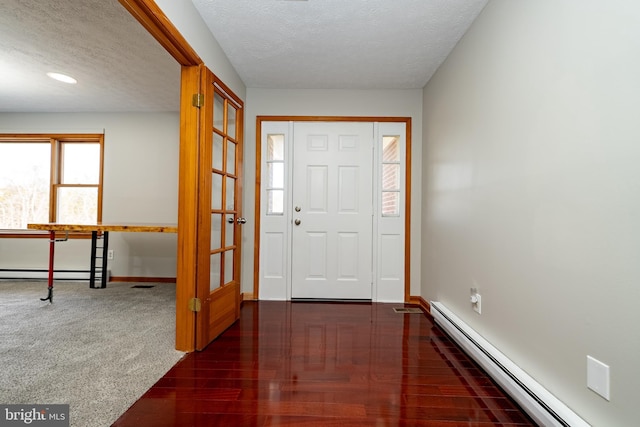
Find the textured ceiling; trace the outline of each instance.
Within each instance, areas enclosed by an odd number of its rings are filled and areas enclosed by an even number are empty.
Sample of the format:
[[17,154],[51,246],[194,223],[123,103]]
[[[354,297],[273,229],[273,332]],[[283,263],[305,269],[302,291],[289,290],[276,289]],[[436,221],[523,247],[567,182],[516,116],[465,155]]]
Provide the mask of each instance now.
[[247,86],[257,88],[308,88],[312,89],[337,88],[363,89],[380,88],[422,88],[444,60],[488,1],[486,0],[192,0],[212,32]]
[[[31,0],[0,0],[0,112],[60,112],[177,111],[179,107],[180,66],[116,0],[75,0],[53,1]],[[77,85],[67,85],[48,78],[45,73],[50,71],[70,74],[78,80]]]
[[[179,0],[193,2],[247,86],[257,88],[341,88],[358,89],[381,88],[420,88],[424,86],[484,6],[488,0]],[[0,0],[0,112],[75,112],[178,111],[180,66],[116,0]],[[50,71],[68,73],[78,80],[78,85],[68,85],[51,80],[44,74]]]

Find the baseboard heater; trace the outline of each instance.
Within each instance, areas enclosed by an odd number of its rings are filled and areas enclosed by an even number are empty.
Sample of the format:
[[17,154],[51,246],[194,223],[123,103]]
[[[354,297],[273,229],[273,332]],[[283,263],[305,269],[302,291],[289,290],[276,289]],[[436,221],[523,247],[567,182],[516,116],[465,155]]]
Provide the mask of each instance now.
[[590,425],[536,381],[449,310],[442,303],[431,301],[431,314],[438,325],[471,357],[524,409],[535,422],[542,426],[588,427]]
[[[48,269],[27,269],[0,269],[0,280],[48,280]],[[54,269],[54,280],[67,281],[90,281],[90,270]],[[110,270],[107,270],[107,282],[110,277]]]

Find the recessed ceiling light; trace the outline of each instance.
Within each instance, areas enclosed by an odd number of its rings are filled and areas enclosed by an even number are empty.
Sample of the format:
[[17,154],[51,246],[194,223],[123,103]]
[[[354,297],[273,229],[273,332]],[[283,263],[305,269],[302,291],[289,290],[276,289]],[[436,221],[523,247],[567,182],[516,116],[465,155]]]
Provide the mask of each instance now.
[[48,76],[53,79],[66,83],[71,84],[76,84],[77,80],[74,78],[70,76],[64,74],[52,72],[48,72],[47,75]]

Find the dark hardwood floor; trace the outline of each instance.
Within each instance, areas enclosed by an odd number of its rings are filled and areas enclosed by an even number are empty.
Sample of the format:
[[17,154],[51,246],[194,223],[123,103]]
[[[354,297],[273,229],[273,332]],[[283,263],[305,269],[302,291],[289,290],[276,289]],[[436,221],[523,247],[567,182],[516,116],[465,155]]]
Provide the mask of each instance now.
[[374,426],[530,426],[535,425],[519,407],[509,398],[424,314],[398,314],[393,311],[395,304],[299,302],[264,302],[247,302],[242,307],[240,320],[203,351],[189,354],[175,366],[115,422],[113,426],[306,426]]

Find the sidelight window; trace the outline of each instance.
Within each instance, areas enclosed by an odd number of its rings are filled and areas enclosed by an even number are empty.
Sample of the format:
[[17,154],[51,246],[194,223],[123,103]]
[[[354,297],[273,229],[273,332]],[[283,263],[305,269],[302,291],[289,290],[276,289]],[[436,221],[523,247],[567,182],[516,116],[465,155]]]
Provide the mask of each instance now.
[[384,136],[382,139],[382,166],[381,171],[382,175],[381,196],[381,208],[382,216],[400,216],[401,174],[401,149],[399,136]]
[[267,197],[267,215],[283,215],[284,213],[284,136],[283,134],[269,134],[267,137],[267,157],[266,161],[267,173],[266,193]]

